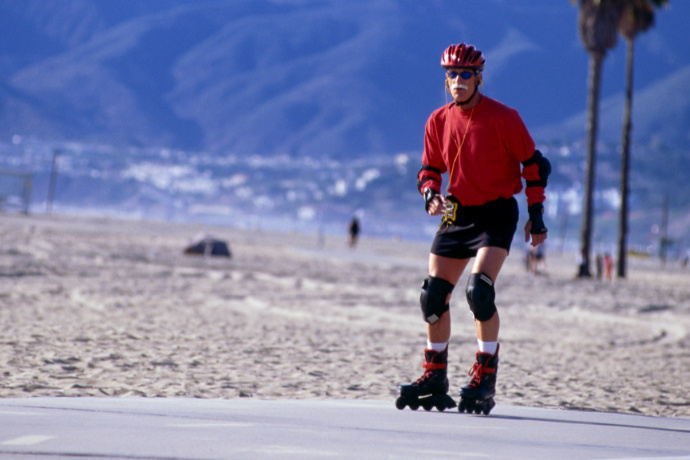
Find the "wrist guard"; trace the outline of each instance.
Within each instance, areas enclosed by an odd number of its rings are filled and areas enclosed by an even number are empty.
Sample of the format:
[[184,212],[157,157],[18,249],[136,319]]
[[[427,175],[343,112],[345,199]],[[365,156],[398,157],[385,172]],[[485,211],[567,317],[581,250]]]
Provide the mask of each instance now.
[[437,194],[438,193],[434,190],[430,188],[426,188],[424,191],[425,209],[428,213],[429,206],[431,202]]
[[544,226],[543,217],[544,208],[542,203],[536,203],[528,207],[529,219],[532,223],[530,231],[531,234],[542,234],[547,233],[548,229]]

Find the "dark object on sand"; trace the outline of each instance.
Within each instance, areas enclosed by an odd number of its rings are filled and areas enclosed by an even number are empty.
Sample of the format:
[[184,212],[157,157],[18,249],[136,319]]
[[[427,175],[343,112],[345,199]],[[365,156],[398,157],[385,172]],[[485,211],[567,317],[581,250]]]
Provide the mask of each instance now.
[[231,257],[231,253],[228,244],[224,241],[220,240],[208,235],[201,235],[194,239],[184,250],[184,254],[191,255],[218,256],[227,257]]

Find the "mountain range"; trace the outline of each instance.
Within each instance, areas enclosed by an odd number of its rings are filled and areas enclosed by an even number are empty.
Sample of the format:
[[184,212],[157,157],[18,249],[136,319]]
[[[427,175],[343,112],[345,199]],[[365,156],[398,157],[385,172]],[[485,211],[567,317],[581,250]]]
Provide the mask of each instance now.
[[[0,0],[0,135],[6,143],[13,135],[32,136],[45,140],[78,141],[124,146],[181,148],[219,153],[352,156],[420,150],[424,124],[430,111],[449,100],[444,90],[439,55],[448,44],[464,41],[478,45],[487,57],[484,92],[518,109],[537,141],[578,139],[583,137],[588,58],[577,35],[577,6],[566,0],[503,1],[387,0],[162,0],[150,1],[40,0]],[[685,146],[690,134],[690,93],[681,89],[690,85],[690,51],[684,18],[690,17],[689,2],[671,1],[669,7],[658,11],[656,26],[637,40],[635,140],[644,144],[658,138],[673,146]],[[624,47],[621,42],[604,63],[601,140],[617,142],[621,132]]]

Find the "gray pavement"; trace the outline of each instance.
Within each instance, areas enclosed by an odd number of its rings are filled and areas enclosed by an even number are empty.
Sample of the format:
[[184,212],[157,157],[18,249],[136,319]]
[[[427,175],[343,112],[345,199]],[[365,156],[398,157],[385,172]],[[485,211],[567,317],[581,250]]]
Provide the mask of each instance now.
[[0,400],[0,459],[50,458],[199,459],[338,459],[443,459],[452,458],[533,459],[690,459],[690,418],[669,418],[532,408],[497,405],[490,416],[460,414],[455,409],[444,412],[397,410],[393,401],[329,400],[271,400],[235,399],[231,400],[118,398],[19,398]]

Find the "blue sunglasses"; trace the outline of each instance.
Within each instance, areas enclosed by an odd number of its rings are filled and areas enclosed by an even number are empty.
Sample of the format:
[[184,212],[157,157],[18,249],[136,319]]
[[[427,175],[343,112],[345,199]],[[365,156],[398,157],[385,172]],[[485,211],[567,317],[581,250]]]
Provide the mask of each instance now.
[[459,73],[453,70],[447,70],[446,73],[447,78],[453,80],[460,76],[461,79],[466,80],[470,79],[471,77],[475,75],[475,72],[470,71],[466,70],[459,72]]

